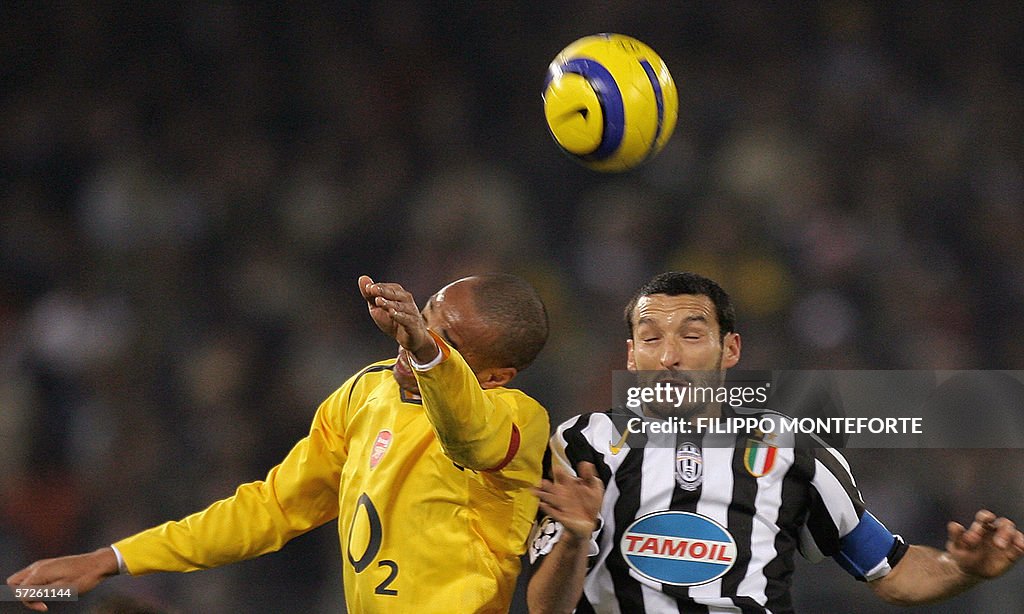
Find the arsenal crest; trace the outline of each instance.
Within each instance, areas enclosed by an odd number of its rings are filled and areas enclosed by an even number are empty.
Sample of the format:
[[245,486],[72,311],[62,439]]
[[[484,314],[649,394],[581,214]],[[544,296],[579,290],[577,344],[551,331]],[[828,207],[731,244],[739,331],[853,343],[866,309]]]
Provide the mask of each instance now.
[[703,461],[701,449],[692,442],[684,442],[676,449],[675,473],[676,481],[680,488],[687,491],[695,491],[703,482]]
[[393,436],[390,430],[384,429],[379,432],[371,450],[371,453],[369,461],[370,469],[374,469],[380,462],[391,443]]

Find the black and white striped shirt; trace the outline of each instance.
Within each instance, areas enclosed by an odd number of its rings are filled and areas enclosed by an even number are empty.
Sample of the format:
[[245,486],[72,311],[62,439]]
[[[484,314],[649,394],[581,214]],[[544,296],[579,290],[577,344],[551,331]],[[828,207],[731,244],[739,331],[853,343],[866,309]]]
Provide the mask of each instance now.
[[[831,555],[859,580],[872,580],[886,575],[908,548],[867,512],[845,459],[835,450],[796,439],[792,434],[737,433],[723,434],[636,433],[638,415],[624,410],[580,415],[560,425],[551,439],[548,462],[559,463],[573,473],[581,460],[594,463],[605,487],[599,530],[595,532],[584,593],[576,612],[641,613],[718,612],[793,612],[790,590],[796,550],[813,562]],[[541,518],[535,528],[529,555],[535,566],[558,540],[562,527],[550,518]],[[770,414],[761,410],[733,410],[757,416]]]

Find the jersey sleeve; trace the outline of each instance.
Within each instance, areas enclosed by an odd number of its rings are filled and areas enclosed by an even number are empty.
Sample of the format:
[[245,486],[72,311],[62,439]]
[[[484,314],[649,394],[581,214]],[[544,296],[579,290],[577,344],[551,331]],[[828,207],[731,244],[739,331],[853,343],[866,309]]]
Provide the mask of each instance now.
[[475,374],[461,355],[438,336],[432,333],[442,353],[442,361],[426,370],[414,369],[424,409],[446,455],[459,466],[477,471],[498,472],[510,466],[520,453],[524,445],[529,446],[535,467],[532,473],[534,480],[538,476],[540,458],[548,432],[547,414],[540,405],[522,393],[512,390],[483,390]]
[[808,519],[801,532],[801,552],[808,559],[815,562],[827,556],[834,558],[844,569],[858,580],[871,581],[886,576],[903,556],[908,547],[901,537],[893,534],[867,510],[847,464],[841,454],[832,448],[818,447],[813,450],[814,474],[812,478]]
[[351,395],[355,377],[321,404],[316,413],[309,434],[297,443],[280,464],[271,469],[264,480],[240,485],[233,495],[181,520],[162,524],[115,543],[132,575],[163,571],[183,572],[209,568],[251,558],[280,549],[289,540],[337,517],[340,476],[346,457],[343,410]]

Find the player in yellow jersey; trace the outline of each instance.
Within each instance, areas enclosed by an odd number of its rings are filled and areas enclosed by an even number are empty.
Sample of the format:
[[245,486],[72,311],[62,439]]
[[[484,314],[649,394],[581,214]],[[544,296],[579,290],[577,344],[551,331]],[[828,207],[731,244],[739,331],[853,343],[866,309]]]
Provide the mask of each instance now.
[[[10,585],[67,584],[85,593],[111,574],[195,570],[214,567],[276,551],[292,538],[337,518],[339,531],[346,602],[350,612],[508,612],[522,555],[537,505],[531,490],[540,480],[542,458],[550,431],[546,412],[533,398],[504,385],[531,363],[547,339],[547,317],[542,303],[528,283],[509,275],[486,275],[458,280],[432,295],[420,313],[412,296],[398,284],[376,283],[364,275],[357,283],[376,325],[399,342],[398,357],[368,366],[345,383],[318,408],[309,433],[264,480],[241,485],[234,495],[182,520],[165,523],[91,553],[36,562],[6,579]],[[45,604],[33,601],[28,607],[44,611]]]

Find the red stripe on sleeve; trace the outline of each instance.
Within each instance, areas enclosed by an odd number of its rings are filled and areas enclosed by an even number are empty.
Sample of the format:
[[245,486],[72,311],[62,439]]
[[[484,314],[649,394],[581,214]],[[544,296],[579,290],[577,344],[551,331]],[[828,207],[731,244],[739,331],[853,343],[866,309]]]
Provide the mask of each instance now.
[[484,470],[488,472],[493,472],[501,470],[511,462],[518,450],[520,445],[520,433],[516,425],[513,424],[508,450],[503,460],[497,466]]

